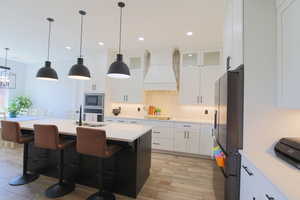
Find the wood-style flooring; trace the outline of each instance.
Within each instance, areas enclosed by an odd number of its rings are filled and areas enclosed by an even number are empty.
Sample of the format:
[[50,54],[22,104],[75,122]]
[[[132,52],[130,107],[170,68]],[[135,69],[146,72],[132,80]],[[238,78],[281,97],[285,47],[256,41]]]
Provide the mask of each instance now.
[[[143,188],[137,199],[140,200],[217,200],[214,193],[213,186],[213,180],[214,162],[210,160],[169,155],[157,153],[152,153],[152,163],[151,174],[147,182]],[[10,179],[20,174],[22,170],[22,149],[9,149],[0,147],[0,200],[44,200],[48,199],[44,196],[44,192],[47,187],[57,182],[57,180],[55,179],[42,176],[36,181],[30,184],[23,186],[14,187],[7,185]],[[62,198],[57,198],[60,200],[83,200],[96,191],[96,189],[86,187],[86,186],[77,185],[74,192]],[[117,195],[117,200],[130,200],[131,198]]]

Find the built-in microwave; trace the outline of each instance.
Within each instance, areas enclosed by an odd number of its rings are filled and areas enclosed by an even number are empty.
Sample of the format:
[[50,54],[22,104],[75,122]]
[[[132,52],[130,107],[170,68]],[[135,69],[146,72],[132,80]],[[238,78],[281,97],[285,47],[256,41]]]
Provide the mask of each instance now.
[[85,96],[84,103],[84,107],[87,109],[97,109],[104,108],[104,93],[86,93]]

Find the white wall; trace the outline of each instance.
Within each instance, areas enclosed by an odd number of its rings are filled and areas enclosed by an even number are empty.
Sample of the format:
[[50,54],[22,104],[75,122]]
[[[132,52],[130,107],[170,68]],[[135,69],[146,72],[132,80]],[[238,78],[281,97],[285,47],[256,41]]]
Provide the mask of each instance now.
[[276,50],[276,9],[274,0],[245,0],[245,42],[244,46],[245,58],[245,94],[244,127],[244,150],[248,153],[266,151],[273,152],[273,146],[280,138],[289,136],[300,137],[300,110],[290,110],[277,108],[277,98],[276,89],[277,81]]
[[92,92],[87,90],[92,87],[91,86],[92,83],[97,85],[97,91],[104,91],[105,86],[104,75],[106,70],[106,66],[107,62],[105,53],[99,53],[95,54],[90,54],[89,57],[84,60],[84,64],[89,68],[92,77],[92,81],[84,81],[69,79],[68,77],[68,73],[72,65],[76,63],[76,58],[71,60],[65,61],[53,62],[52,66],[56,71],[58,73],[59,79],[57,82],[41,80],[37,80],[35,76],[38,70],[42,65],[44,63],[35,64],[31,64],[28,68],[26,72],[26,85],[25,94],[31,97],[33,103],[33,107],[36,108],[46,110],[48,111],[48,115],[55,117],[70,117],[71,113],[72,113],[79,109],[79,105],[82,103],[84,92]]

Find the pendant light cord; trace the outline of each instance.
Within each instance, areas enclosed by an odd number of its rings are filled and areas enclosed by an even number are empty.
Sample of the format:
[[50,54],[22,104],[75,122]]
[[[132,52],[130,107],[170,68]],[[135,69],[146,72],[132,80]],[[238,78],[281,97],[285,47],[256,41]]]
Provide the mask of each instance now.
[[6,53],[5,58],[5,67],[7,67],[7,60],[8,52],[9,48],[5,48]]
[[83,14],[81,14],[81,26],[80,41],[80,58],[82,58],[82,46],[83,32]]
[[122,13],[123,15],[122,11],[122,7],[120,7],[120,25],[119,29],[120,27],[119,34],[119,54],[121,54],[121,49],[122,35]]
[[49,26],[48,41],[48,47],[47,58],[48,62],[50,58],[50,51],[51,37],[51,33],[52,29],[51,28],[51,23],[55,20],[51,18],[47,18],[47,19],[49,22]]

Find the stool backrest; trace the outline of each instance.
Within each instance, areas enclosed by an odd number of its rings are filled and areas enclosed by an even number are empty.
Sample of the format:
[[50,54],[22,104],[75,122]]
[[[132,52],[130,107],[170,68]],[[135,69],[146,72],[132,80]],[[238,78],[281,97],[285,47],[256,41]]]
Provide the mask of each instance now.
[[8,121],[2,120],[1,123],[1,127],[2,139],[8,141],[12,142],[19,143],[21,135],[21,132],[19,123],[17,122]]
[[53,125],[47,125],[35,124],[34,127],[34,138],[35,146],[42,148],[51,149],[55,150],[58,149],[59,141],[59,134],[57,126]]
[[77,127],[77,143],[76,141],[77,148],[77,152],[82,154],[100,157],[104,159],[107,155],[106,156],[107,148],[107,144],[106,135],[105,131],[96,129]]

